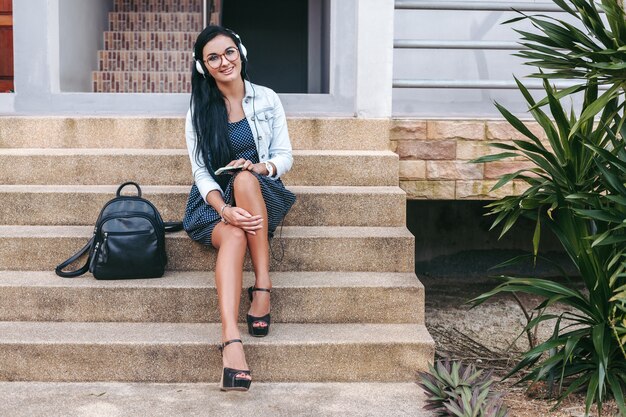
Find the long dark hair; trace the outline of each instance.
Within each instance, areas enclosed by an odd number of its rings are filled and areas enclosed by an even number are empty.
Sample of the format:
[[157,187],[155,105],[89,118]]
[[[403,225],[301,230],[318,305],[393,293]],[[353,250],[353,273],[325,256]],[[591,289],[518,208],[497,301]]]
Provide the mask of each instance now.
[[195,156],[198,162],[202,161],[211,175],[218,183],[224,189],[228,180],[227,176],[217,177],[214,171],[232,161],[235,156],[230,143],[228,132],[228,117],[224,97],[204,63],[203,56],[203,48],[210,41],[216,37],[221,35],[231,38],[239,50],[241,61],[241,74],[242,80],[246,79],[247,60],[241,50],[240,41],[233,31],[220,26],[210,25],[205,28],[198,36],[194,46],[194,56],[204,71],[204,75],[197,71],[195,61],[192,67],[192,90],[190,102],[190,106],[193,125],[196,135]]

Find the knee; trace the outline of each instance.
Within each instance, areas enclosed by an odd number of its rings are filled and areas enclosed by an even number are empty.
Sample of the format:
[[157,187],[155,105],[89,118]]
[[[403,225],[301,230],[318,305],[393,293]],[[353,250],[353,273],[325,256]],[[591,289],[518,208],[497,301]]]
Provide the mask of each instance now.
[[254,190],[259,188],[259,184],[258,180],[255,175],[248,171],[243,171],[238,173],[234,180],[234,184],[233,184],[235,191],[241,192],[245,192]]
[[247,245],[247,241],[246,232],[239,228],[234,226],[229,226],[228,229],[224,235],[223,243],[227,245],[232,246],[244,247]]

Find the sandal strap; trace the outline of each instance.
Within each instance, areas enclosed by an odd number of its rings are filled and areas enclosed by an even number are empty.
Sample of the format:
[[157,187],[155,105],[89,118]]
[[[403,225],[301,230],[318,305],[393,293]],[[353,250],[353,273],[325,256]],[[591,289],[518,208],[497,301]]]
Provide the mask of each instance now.
[[244,374],[251,375],[252,370],[242,370],[233,368],[225,367],[224,369],[228,371],[228,372],[237,373],[237,375],[242,373]]
[[224,348],[230,344],[235,343],[243,343],[241,339],[233,339],[229,340],[220,344],[219,346],[219,350],[222,351],[223,351]]
[[253,293],[255,291],[262,291],[266,292],[271,293],[271,289],[261,288],[253,287],[252,289]]

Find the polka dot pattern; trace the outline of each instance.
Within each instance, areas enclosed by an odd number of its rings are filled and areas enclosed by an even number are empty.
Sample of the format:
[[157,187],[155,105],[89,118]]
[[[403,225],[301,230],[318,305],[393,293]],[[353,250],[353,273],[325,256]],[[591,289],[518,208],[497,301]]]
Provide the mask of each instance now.
[[[205,203],[195,183],[191,189],[183,221],[184,228],[191,238],[206,245],[211,245],[212,230],[221,219],[220,214],[210,205]],[[276,229],[294,203],[296,198],[294,194],[285,188],[281,180],[273,180],[263,175],[253,173],[258,179],[266,206],[268,215],[268,237],[272,237]],[[229,135],[233,149],[237,159],[242,158],[247,159],[254,163],[259,163],[259,158],[254,141],[254,137],[246,118],[240,121],[228,124]],[[224,191],[224,200],[234,205],[233,181],[235,176],[232,176]]]

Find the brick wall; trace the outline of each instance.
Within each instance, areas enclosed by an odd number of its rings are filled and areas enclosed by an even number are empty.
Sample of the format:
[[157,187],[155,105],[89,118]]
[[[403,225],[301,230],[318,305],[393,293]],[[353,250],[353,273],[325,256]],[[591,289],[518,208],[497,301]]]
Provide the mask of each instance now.
[[[518,194],[524,190],[525,184],[521,182],[510,183],[494,192],[489,191],[501,176],[531,166],[521,158],[514,160],[476,164],[469,161],[480,156],[502,152],[501,150],[487,146],[493,142],[507,142],[524,137],[505,121],[465,120],[435,120],[395,119],[390,133],[391,149],[400,156],[400,186],[407,192],[407,199],[413,200],[424,199],[449,200],[480,200],[500,198],[506,195]],[[531,131],[544,140],[543,130],[534,122],[525,122]]]

